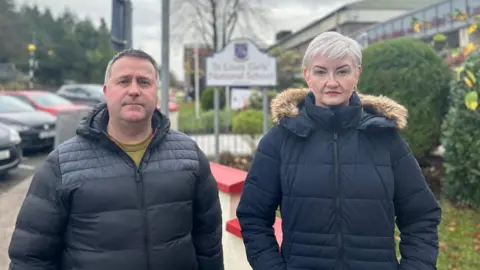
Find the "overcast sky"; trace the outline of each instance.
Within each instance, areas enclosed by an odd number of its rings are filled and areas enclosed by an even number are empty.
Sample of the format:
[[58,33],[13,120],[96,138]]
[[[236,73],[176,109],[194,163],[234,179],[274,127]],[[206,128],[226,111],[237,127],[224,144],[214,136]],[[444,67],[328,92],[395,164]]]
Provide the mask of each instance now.
[[[282,30],[297,30],[326,13],[336,6],[352,0],[265,0],[265,2],[275,3],[270,10],[270,15],[272,28],[265,31],[263,37],[268,44],[272,44],[274,39],[275,32]],[[133,6],[134,10],[133,17],[133,43],[135,48],[140,48],[151,54],[161,64],[161,44],[160,40],[161,34],[161,0],[133,0]],[[41,10],[46,7],[50,8],[55,16],[67,8],[71,10],[81,18],[88,17],[98,23],[103,16],[110,27],[111,15],[111,0],[15,0],[17,5],[26,4],[32,5],[37,4]],[[178,38],[172,35],[171,39],[170,68],[176,75],[179,79],[183,80],[183,56],[182,45]],[[172,2],[181,0],[171,0]]]

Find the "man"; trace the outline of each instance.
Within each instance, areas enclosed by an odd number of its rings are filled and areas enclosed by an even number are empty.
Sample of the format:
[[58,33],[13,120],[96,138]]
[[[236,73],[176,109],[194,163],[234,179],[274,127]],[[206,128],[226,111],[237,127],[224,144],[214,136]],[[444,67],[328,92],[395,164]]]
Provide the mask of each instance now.
[[116,55],[109,64],[106,71],[104,90],[106,103],[96,107],[77,129],[77,135],[61,145],[49,155],[45,163],[35,174],[18,217],[9,250],[10,270],[48,270],[52,269],[87,270],[219,270],[223,269],[221,210],[216,183],[211,173],[208,160],[193,140],[179,132],[171,130],[169,120],[156,109],[158,76],[155,60],[140,50],[126,50]]

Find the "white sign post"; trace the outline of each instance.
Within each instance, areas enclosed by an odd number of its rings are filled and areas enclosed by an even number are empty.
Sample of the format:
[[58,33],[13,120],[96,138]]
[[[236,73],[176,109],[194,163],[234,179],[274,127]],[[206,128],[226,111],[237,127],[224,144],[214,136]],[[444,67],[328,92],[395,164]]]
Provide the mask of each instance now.
[[[219,106],[219,98],[218,87],[225,87],[228,89],[236,86],[259,87],[263,87],[263,99],[268,98],[266,87],[277,85],[277,70],[276,59],[259,50],[257,46],[250,39],[234,39],[223,50],[206,59],[206,85],[210,87],[215,87],[215,118],[214,122],[215,136],[215,151],[218,163],[219,150],[218,129],[219,131],[218,122],[219,114],[218,110]],[[264,99],[263,106],[264,117],[263,122],[263,129],[265,134],[268,128],[267,124],[268,114],[268,102]]]

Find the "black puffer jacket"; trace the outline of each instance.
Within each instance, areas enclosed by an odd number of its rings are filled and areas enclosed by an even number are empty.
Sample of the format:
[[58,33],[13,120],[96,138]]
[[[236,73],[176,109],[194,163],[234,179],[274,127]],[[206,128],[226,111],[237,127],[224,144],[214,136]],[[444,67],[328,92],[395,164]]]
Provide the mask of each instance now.
[[51,153],[42,167],[37,170],[19,215],[9,250],[11,270],[195,270],[223,270],[221,210],[216,182],[211,174],[208,160],[193,140],[183,134],[169,129],[169,121],[156,110],[152,124],[156,131],[138,171],[129,156],[106,136],[108,113],[105,106],[100,106],[78,127],[77,136],[64,143]]
[[[296,89],[283,92],[272,103],[272,115],[279,123],[264,136],[259,145],[245,184],[237,212],[249,260],[254,270],[434,270],[438,253],[438,240],[437,227],[440,221],[441,211],[435,198],[430,190],[414,157],[396,130],[406,125],[406,108],[386,98],[353,95],[348,107],[329,109],[314,106],[314,96],[308,90]],[[278,204],[280,205],[283,223],[283,240],[280,252],[272,228]],[[403,259],[397,263],[394,241],[395,219],[401,232],[400,250]]]

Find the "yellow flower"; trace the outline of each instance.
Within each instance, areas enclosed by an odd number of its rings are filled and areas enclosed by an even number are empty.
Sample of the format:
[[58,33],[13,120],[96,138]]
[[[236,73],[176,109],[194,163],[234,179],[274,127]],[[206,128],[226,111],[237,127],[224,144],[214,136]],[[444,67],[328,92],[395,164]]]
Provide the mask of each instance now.
[[473,43],[471,42],[465,46],[463,52],[464,56],[468,56],[471,53],[476,49],[476,45]]
[[421,31],[420,30],[422,23],[420,22],[416,22],[418,23],[415,23],[413,27],[416,33],[417,31],[417,33]]
[[474,33],[477,29],[478,25],[477,27],[477,24],[471,24],[468,28],[468,33],[470,34]]

